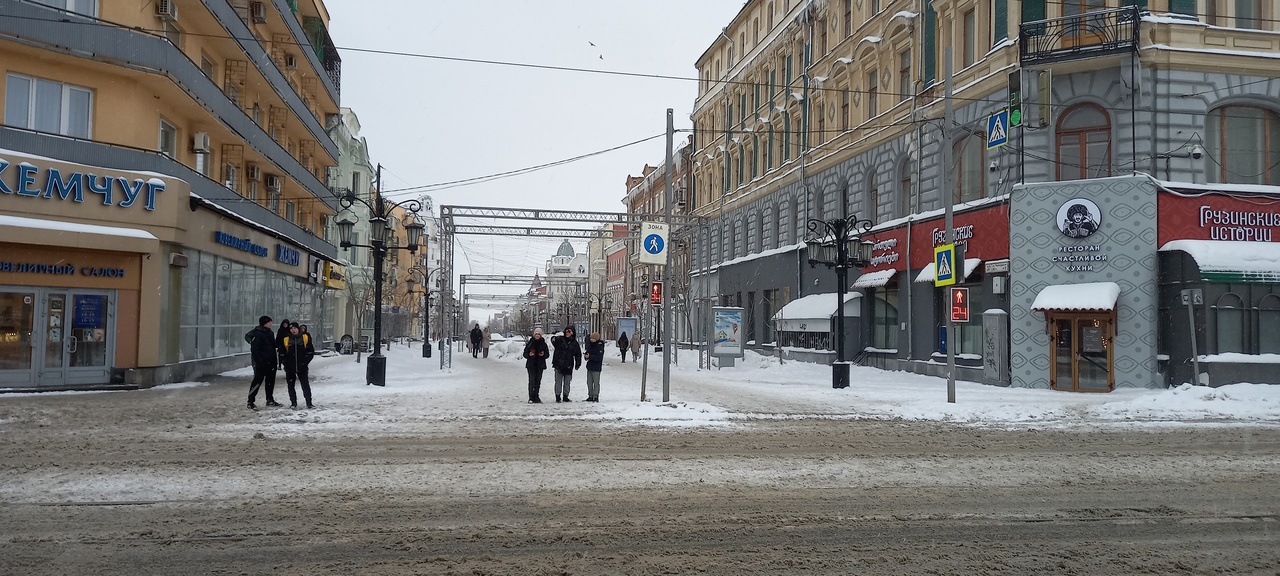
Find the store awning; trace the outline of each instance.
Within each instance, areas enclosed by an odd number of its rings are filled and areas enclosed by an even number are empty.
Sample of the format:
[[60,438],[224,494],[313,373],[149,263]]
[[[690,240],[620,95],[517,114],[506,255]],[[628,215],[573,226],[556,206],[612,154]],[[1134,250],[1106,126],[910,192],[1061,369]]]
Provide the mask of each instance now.
[[1158,249],[1163,252],[1174,251],[1184,251],[1195,260],[1204,281],[1230,283],[1280,283],[1280,243],[1263,242],[1196,240],[1177,240],[1166,243]]
[[[781,308],[773,315],[772,320],[817,319],[830,319],[836,312],[837,293],[824,293],[822,294],[812,294],[792,301]],[[858,292],[845,293],[845,317],[860,317],[860,306],[849,306],[849,302],[863,296]]]
[[5,215],[0,215],[0,242],[7,242],[89,249],[144,253],[153,252],[159,248],[159,239],[149,232],[140,229],[80,223]]
[[1114,311],[1120,292],[1119,284],[1112,282],[1098,282],[1094,283],[1051,285],[1040,290],[1030,309],[1038,311]]
[[865,273],[856,279],[852,286],[855,288],[875,288],[885,286],[898,272],[891,269]]
[[[914,281],[918,283],[933,283],[936,278],[936,273],[935,264],[931,262],[918,274]],[[963,280],[967,280],[969,276],[973,273],[982,262],[981,258],[965,258],[964,275]]]

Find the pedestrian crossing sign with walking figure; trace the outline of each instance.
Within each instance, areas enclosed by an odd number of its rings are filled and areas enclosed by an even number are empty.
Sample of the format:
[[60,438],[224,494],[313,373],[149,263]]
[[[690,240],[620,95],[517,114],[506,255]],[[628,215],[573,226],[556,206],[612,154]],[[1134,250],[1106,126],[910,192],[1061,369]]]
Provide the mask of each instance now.
[[1008,140],[1009,122],[1009,109],[1004,109],[988,117],[987,128],[987,132],[986,149],[990,150],[1006,144]]
[[940,287],[952,285],[956,283],[955,264],[955,244],[945,244],[935,248],[935,257],[934,261],[935,269],[935,286]]
[[638,259],[641,264],[662,265],[667,265],[667,241],[668,229],[667,224],[642,222],[640,233],[640,249],[638,253]]

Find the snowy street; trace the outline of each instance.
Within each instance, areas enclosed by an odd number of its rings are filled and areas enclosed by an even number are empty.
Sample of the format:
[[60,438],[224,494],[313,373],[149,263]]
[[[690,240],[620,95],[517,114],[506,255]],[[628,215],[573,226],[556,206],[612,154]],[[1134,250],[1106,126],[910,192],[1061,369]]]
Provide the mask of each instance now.
[[829,367],[749,355],[734,368],[698,371],[696,354],[684,350],[671,373],[671,401],[663,403],[661,353],[651,354],[645,401],[641,403],[640,364],[605,360],[600,403],[586,403],[586,373],[575,372],[570,404],[556,404],[551,373],[544,375],[540,404],[528,404],[518,343],[497,344],[487,360],[454,351],[452,371],[441,372],[438,357],[422,359],[420,343],[388,350],[387,387],[366,386],[355,356],[318,357],[311,367],[316,410],[291,410],[282,371],[273,396],[287,407],[247,411],[248,368],[213,379],[137,391],[0,395],[0,574],[656,574],[899,574],[904,573],[1275,574],[1280,556],[1280,386],[1244,385],[1080,394],[957,383],[957,403],[946,403],[946,380],[854,367],[850,389],[832,390]]

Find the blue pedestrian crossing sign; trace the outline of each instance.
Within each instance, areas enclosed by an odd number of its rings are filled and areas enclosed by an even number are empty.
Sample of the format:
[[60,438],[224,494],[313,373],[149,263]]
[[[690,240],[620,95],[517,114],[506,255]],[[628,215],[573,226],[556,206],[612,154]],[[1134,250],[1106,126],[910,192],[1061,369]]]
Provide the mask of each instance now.
[[640,263],[654,265],[666,265],[668,256],[667,251],[667,243],[668,229],[665,224],[646,222],[642,222],[640,233],[640,250],[637,256]]
[[956,283],[955,256],[956,255],[955,244],[945,244],[935,248],[935,256],[934,260],[935,274],[935,287],[941,287],[948,286]]
[[1007,108],[988,117],[987,126],[987,131],[986,148],[990,150],[1006,144],[1008,140],[1009,124],[1009,112]]

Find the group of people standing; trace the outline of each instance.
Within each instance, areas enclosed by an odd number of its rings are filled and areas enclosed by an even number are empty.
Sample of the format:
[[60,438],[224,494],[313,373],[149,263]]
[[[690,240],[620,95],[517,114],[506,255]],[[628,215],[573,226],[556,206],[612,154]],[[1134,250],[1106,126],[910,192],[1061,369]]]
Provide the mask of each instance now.
[[309,380],[309,364],[316,353],[306,325],[283,319],[279,331],[273,332],[273,321],[268,315],[260,316],[258,326],[246,333],[245,338],[251,349],[251,359],[254,375],[249,391],[247,409],[257,410],[256,399],[259,389],[265,384],[266,406],[271,407],[282,407],[273,396],[276,371],[284,368],[292,408],[298,408],[295,382],[300,382],[306,407],[314,408]]
[[488,358],[491,338],[490,337],[490,332],[488,328],[482,330],[477,322],[469,334],[470,351],[475,359],[482,353],[484,358]]
[[566,327],[563,334],[551,338],[551,346],[555,351],[549,351],[547,343],[540,328],[535,329],[533,336],[525,345],[522,356],[526,361],[526,369],[528,373],[528,403],[540,403],[540,389],[542,376],[548,366],[546,360],[549,354],[552,360],[556,402],[571,402],[570,394],[573,371],[581,369],[585,358],[587,370],[587,402],[599,402],[600,380],[605,352],[605,344],[598,332],[591,332],[585,345],[585,352],[577,340],[573,327]]

